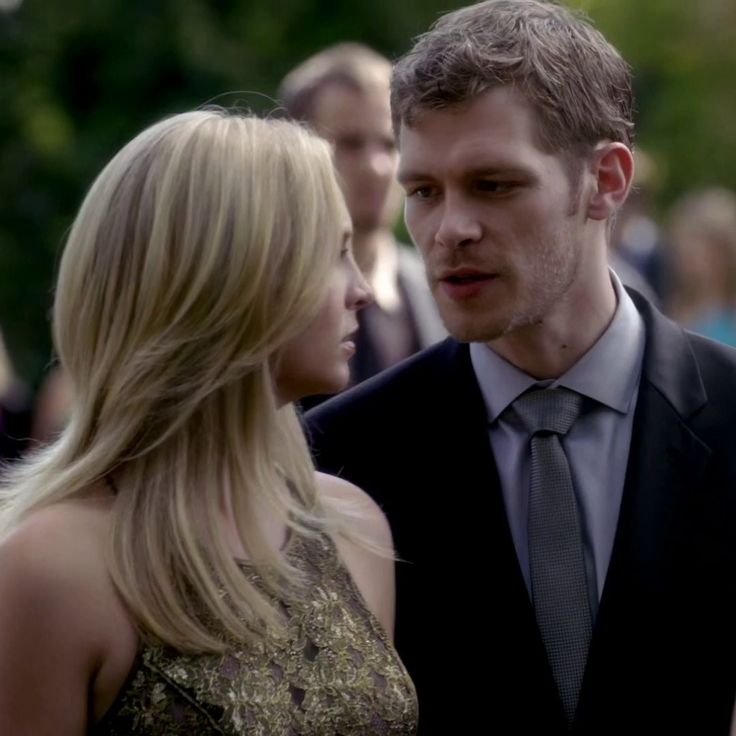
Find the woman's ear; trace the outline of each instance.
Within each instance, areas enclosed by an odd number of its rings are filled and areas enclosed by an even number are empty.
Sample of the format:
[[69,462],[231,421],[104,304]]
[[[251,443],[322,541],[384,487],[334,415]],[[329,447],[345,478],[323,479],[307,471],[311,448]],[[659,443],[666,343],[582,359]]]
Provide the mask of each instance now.
[[592,160],[591,169],[595,183],[595,187],[588,201],[588,217],[594,220],[607,220],[623,205],[628,195],[632,182],[634,170],[633,154],[625,144],[618,142],[603,142],[596,147]]

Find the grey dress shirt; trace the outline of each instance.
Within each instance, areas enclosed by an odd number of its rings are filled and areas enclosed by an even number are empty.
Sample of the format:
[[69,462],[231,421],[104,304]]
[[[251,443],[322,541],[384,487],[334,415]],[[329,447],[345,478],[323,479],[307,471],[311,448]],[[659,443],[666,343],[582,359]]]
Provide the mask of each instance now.
[[622,497],[645,344],[645,328],[641,317],[615,273],[610,272],[617,299],[617,307],[612,321],[596,343],[564,374],[556,380],[537,381],[500,357],[485,344],[473,343],[470,347],[471,361],[487,407],[490,441],[498,471],[510,529],[523,577],[530,591],[527,522],[530,464],[529,438],[512,411],[504,413],[514,400],[532,386],[565,387],[588,397],[581,416],[562,440],[570,465],[581,521],[591,603],[594,614],[601,596],[610,560]]

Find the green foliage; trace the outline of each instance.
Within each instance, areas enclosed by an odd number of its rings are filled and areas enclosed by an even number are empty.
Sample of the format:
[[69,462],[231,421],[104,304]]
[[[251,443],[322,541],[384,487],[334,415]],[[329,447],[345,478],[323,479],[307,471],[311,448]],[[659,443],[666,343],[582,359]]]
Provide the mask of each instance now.
[[638,144],[653,156],[660,169],[659,205],[664,207],[676,197],[695,187],[718,184],[736,189],[736,146],[732,143],[736,116],[736,3],[732,0],[699,0],[695,2],[677,2],[673,0],[615,0],[577,0],[575,5],[584,9],[633,67],[637,102]]
[[[21,374],[35,381],[51,356],[48,319],[53,273],[63,239],[86,188],[107,159],[136,132],[162,116],[211,102],[247,107],[259,112],[271,110],[278,81],[296,62],[325,45],[341,40],[361,40],[394,58],[442,12],[465,4],[456,0],[220,0],[26,0],[14,11],[0,12],[0,322]],[[699,0],[698,4],[658,0],[578,0],[608,37],[623,51],[635,69],[640,110],[640,143],[655,156],[664,173],[662,202],[697,184],[715,182],[736,187],[736,148],[730,139],[736,113],[736,4],[731,0]]]

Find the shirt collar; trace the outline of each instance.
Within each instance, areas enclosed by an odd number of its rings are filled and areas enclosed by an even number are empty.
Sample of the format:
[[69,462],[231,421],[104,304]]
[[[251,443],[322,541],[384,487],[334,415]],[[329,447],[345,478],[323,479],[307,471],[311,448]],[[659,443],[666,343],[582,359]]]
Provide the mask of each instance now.
[[538,381],[508,362],[483,343],[471,343],[470,348],[471,362],[486,404],[489,422],[494,422],[516,398],[534,385],[559,386],[573,390],[621,413],[627,413],[633,403],[640,376],[645,342],[645,330],[642,318],[615,273],[609,271],[617,299],[617,307],[612,320],[598,340],[568,371],[556,380]]

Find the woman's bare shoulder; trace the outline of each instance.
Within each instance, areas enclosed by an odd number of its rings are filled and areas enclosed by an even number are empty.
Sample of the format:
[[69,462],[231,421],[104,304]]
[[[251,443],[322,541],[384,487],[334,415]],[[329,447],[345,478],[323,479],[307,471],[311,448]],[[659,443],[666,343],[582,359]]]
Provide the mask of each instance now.
[[385,514],[373,498],[363,490],[347,480],[320,472],[316,472],[318,486],[323,497],[330,501],[336,501],[338,506],[346,510],[349,516],[355,521],[357,530],[375,541],[379,545],[392,550],[393,544],[390,526]]
[[317,472],[317,484],[324,500],[331,502],[349,519],[350,525],[359,537],[369,541],[369,546],[345,535],[338,535],[335,541],[341,557],[369,609],[380,622],[389,635],[393,636],[395,608],[395,580],[392,536],[387,518],[376,502],[364,491],[346,480]]
[[112,499],[94,496],[55,504],[32,513],[0,542],[0,667],[0,732],[73,733],[85,723],[90,706],[89,691],[95,688],[96,677],[109,658],[112,640],[121,636],[110,631],[120,605],[107,572],[105,549]]
[[39,595],[48,595],[65,590],[69,585],[74,590],[93,585],[105,571],[104,546],[109,523],[111,500],[99,497],[65,501],[54,504],[32,513],[26,518],[0,542],[0,572],[4,577],[13,576],[13,582],[23,588],[42,584]]
[[103,632],[95,614],[109,592],[105,553],[105,541],[109,524],[110,500],[94,498],[61,502],[33,512],[0,542],[0,598],[3,602],[3,616],[16,616],[18,624],[24,623],[25,612],[33,611],[33,619],[22,628],[31,638],[27,645],[32,646],[35,626],[48,632],[63,631],[72,639],[78,632],[80,643],[89,643],[91,656],[100,642],[95,639]]

